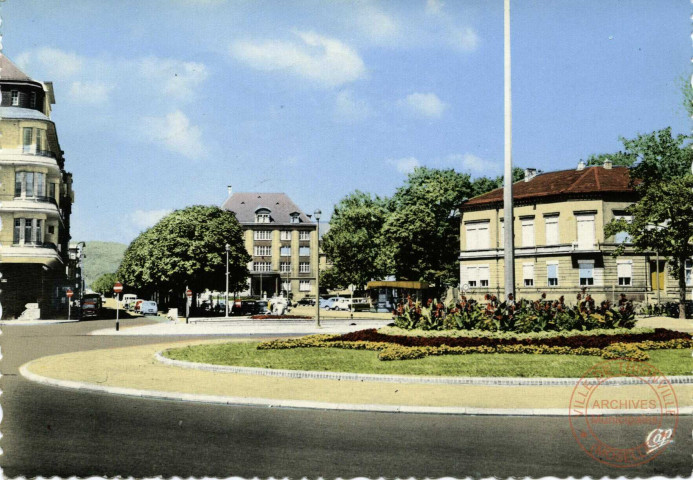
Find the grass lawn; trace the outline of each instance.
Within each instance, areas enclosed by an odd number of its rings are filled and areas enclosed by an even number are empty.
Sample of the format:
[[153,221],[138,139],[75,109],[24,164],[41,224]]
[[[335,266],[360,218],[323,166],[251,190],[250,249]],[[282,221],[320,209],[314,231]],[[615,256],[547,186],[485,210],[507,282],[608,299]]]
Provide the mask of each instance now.
[[[527,377],[581,377],[586,370],[604,359],[594,356],[509,354],[479,354],[436,356],[413,360],[387,361],[378,360],[376,351],[350,350],[335,348],[302,348],[282,350],[256,350],[257,342],[249,342],[193,346],[166,351],[165,356],[173,359],[203,363],[280,369],[411,375]],[[691,351],[686,349],[674,350],[649,350],[650,363],[667,375],[691,375]]]

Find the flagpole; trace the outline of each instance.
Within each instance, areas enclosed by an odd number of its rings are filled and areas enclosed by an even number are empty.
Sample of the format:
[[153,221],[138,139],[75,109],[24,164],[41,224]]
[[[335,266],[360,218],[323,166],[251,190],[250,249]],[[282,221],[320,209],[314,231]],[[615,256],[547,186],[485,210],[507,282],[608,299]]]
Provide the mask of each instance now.
[[510,37],[510,0],[504,0],[504,89],[505,149],[504,172],[504,275],[505,297],[506,301],[512,295],[514,300],[515,277],[513,221],[512,170],[512,119],[511,96],[511,60]]

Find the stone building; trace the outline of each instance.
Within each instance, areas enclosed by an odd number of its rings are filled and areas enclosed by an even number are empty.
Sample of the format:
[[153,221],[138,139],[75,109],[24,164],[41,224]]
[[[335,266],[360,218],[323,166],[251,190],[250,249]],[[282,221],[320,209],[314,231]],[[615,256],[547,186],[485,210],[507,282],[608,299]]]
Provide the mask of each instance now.
[[[581,161],[577,169],[536,174],[533,170],[527,170],[525,180],[513,184],[514,212],[515,287],[517,298],[537,298],[545,291],[549,299],[564,295],[571,303],[582,288],[586,288],[597,299],[615,299],[623,292],[636,301],[672,300],[677,298],[677,282],[668,274],[665,262],[653,252],[636,253],[629,243],[630,239],[625,232],[607,238],[604,233],[604,226],[613,219],[621,217],[628,219],[625,209],[637,200],[637,194],[630,184],[629,170],[625,167],[614,167],[608,162],[603,166],[586,167]],[[503,191],[502,187],[469,200],[461,206],[460,242],[460,287],[473,299],[489,293],[502,297],[504,289],[504,260]],[[617,257],[612,255],[615,248],[624,242],[626,246],[625,254]],[[688,285],[692,285],[690,261],[686,270]]]
[[253,259],[248,266],[251,276],[248,291],[243,293],[255,296],[267,296],[280,295],[288,293],[293,300],[298,300],[308,295],[315,296],[318,253],[317,224],[306,214],[284,193],[232,193],[229,188],[229,196],[223,204],[222,208],[233,212],[244,230],[245,247]]
[[72,189],[72,175],[65,170],[65,160],[59,143],[55,125],[50,117],[55,100],[52,83],[33,80],[20,70],[5,55],[0,54],[0,88],[1,92],[0,115],[0,270],[2,277],[0,300],[4,308],[4,318],[20,315],[28,303],[38,303],[43,317],[53,314],[66,307],[65,291],[67,287],[66,269],[70,234],[70,216],[74,195]]

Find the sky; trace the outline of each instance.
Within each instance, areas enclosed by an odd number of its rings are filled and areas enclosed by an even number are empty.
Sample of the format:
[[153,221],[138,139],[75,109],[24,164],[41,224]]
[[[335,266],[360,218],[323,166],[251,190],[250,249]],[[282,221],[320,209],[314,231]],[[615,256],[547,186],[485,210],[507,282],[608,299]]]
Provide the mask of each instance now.
[[[390,197],[415,167],[452,168],[475,177],[502,175],[504,157],[503,0],[403,0],[399,1],[295,0],[7,0],[0,4],[4,53],[34,79],[53,82],[57,101],[52,114],[76,193],[71,228],[72,240],[129,242],[171,210],[198,204],[222,205],[229,185],[236,191],[287,193],[306,214],[320,208],[326,222],[339,199],[356,190]],[[691,125],[682,103],[681,84],[691,72],[691,3],[684,0],[511,0],[513,165],[548,171],[573,168],[589,155],[619,151],[621,140],[671,126],[674,132],[689,134]]]

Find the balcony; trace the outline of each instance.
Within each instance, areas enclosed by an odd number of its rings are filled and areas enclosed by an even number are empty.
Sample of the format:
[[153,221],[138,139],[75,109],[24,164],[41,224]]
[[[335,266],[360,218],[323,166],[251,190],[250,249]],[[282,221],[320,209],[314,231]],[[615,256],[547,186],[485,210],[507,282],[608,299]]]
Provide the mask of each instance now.
[[37,248],[46,248],[54,250],[57,252],[59,251],[57,245],[51,242],[26,241],[22,244],[18,243],[13,243],[12,246],[14,248],[22,247]]
[[[523,247],[516,246],[514,250],[516,257],[564,255],[580,252],[596,252],[600,251],[600,244],[597,243],[587,247],[580,248],[577,242],[566,244],[561,244]],[[504,256],[504,248],[497,248],[495,249],[471,250],[461,251],[458,260],[468,259],[501,258]]]
[[11,198],[15,201],[24,201],[40,203],[48,203],[53,205],[59,207],[57,200],[53,197],[47,196],[41,196],[23,197],[15,196]]

